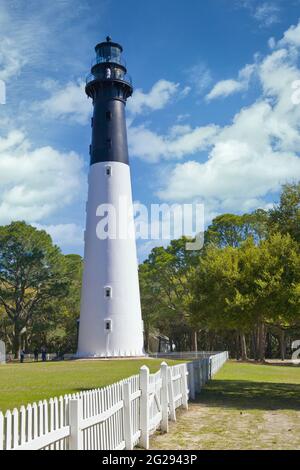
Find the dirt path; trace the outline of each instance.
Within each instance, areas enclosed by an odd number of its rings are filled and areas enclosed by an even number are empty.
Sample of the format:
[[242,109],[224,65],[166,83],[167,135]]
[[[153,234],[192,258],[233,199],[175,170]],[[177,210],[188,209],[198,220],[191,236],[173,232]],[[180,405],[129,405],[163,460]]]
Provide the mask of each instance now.
[[152,439],[150,445],[152,449],[156,449],[217,450],[230,449],[234,450],[259,449],[295,449],[300,450],[300,411],[282,411],[276,410],[262,411],[223,409],[205,404],[197,403],[192,403],[188,412],[182,412],[178,414],[176,423],[171,424],[169,433],[162,435],[156,434]]
[[189,411],[177,413],[177,422],[170,425],[170,433],[162,435],[156,434],[152,439],[150,443],[152,449],[197,449],[202,450],[221,449],[243,450],[250,449],[295,449],[300,450],[300,368],[292,368],[287,366],[259,365],[229,362],[224,367],[210,383],[203,389],[195,402],[190,403]]

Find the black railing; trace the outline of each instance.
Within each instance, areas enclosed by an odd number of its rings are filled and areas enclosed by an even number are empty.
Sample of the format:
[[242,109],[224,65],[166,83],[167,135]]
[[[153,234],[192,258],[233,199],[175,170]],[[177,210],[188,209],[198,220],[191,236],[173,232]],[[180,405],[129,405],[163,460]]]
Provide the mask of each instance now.
[[99,80],[104,81],[108,81],[117,80],[125,82],[132,86],[132,80],[130,75],[126,73],[120,73],[120,71],[113,71],[112,69],[108,75],[104,69],[103,73],[98,72],[94,74],[91,73],[87,75],[86,80],[86,84],[87,84],[93,81]]
[[126,63],[124,59],[120,57],[103,57],[99,56],[99,57],[94,58],[91,63],[91,67],[92,67],[98,64],[103,63],[111,64],[116,63],[114,64],[119,64],[126,68]]

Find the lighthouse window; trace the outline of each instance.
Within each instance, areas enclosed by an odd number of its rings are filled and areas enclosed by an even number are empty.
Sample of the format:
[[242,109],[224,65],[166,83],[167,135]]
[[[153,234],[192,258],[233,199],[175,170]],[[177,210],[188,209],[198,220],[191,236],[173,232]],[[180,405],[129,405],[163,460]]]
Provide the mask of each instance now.
[[112,142],[110,138],[108,138],[107,141],[107,147],[110,148],[112,147]]
[[109,121],[111,120],[112,116],[112,115],[111,111],[106,111],[106,120]]
[[111,176],[112,171],[111,166],[106,166],[105,168],[106,176]]
[[112,296],[112,291],[111,287],[105,287],[105,297],[107,298],[111,298]]
[[93,127],[93,116],[91,119],[91,127]]
[[107,331],[111,331],[112,329],[112,323],[110,319],[106,319],[105,322],[105,330]]

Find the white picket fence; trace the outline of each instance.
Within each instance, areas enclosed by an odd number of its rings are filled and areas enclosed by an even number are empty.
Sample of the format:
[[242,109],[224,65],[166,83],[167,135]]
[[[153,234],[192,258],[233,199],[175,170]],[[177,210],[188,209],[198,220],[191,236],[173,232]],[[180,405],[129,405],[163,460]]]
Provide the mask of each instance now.
[[132,449],[137,445],[145,449],[149,449],[149,438],[159,427],[163,432],[168,432],[169,420],[176,421],[176,409],[181,406],[188,410],[189,395],[192,400],[204,385],[222,366],[228,357],[228,353],[224,352],[211,357],[169,367],[164,361],[159,371],[151,375],[147,366],[142,367],[139,374],[104,388],[80,392],[44,401],[9,411],[3,415],[0,411],[0,450],[113,450]]
[[187,367],[189,380],[189,397],[194,400],[196,395],[200,393],[202,388],[221,368],[228,359],[229,355],[227,351],[215,354],[199,360],[195,360],[187,363]]

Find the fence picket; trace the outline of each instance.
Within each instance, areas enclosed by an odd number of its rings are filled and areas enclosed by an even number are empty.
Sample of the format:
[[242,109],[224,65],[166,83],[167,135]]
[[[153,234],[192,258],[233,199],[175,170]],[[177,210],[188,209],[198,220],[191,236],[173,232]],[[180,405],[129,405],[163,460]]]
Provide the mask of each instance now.
[[166,362],[162,362],[161,365],[160,372],[161,370],[162,385],[161,396],[162,414],[161,429],[163,432],[168,432],[168,427],[169,427],[168,423],[169,419],[169,408],[168,387],[168,366]]
[[131,389],[130,384],[129,382],[125,382],[123,386],[124,400],[124,430],[125,446],[126,450],[131,450],[133,449],[132,430],[131,407]]
[[149,368],[146,366],[142,366],[140,370],[140,387],[141,391],[140,404],[140,431],[141,429],[140,444],[142,448],[148,449],[149,447],[149,387]]
[[181,381],[180,379],[181,388],[182,400],[182,404],[183,408],[187,410],[188,408],[188,394],[187,377],[187,373],[186,364],[182,364],[180,368],[181,370]]
[[189,381],[189,399],[190,397],[193,401],[195,398],[195,378],[194,369],[194,365],[192,362],[187,364]]
[[11,449],[12,439],[12,415],[10,411],[11,410],[8,410],[5,415],[6,426],[5,435],[6,446],[5,447],[6,450],[10,450]]
[[43,409],[43,405],[42,401],[39,401],[38,404],[38,409],[39,427],[39,436],[42,436],[44,433],[44,424]]
[[15,408],[14,407],[12,414],[13,435],[13,448],[19,447],[18,446],[19,436],[19,413],[17,409]]
[[21,406],[20,411],[20,445],[24,444],[26,441],[26,410],[24,406]]
[[33,416],[33,440],[37,439],[38,435],[38,413],[37,404],[34,402],[32,406]]
[[82,416],[82,403],[80,400],[71,398],[69,402],[69,412],[70,434],[70,439],[69,446],[70,450],[82,450],[82,432],[81,428]]
[[169,401],[170,417],[171,421],[176,421],[176,412],[175,407],[174,392],[172,376],[171,368],[168,368],[168,389]]

